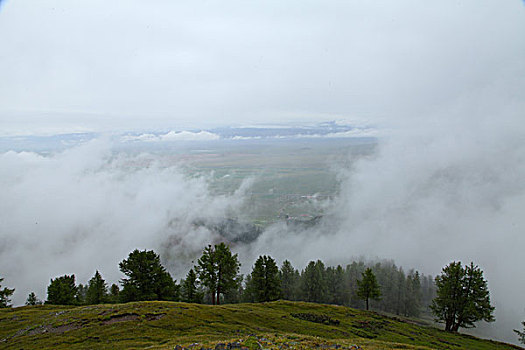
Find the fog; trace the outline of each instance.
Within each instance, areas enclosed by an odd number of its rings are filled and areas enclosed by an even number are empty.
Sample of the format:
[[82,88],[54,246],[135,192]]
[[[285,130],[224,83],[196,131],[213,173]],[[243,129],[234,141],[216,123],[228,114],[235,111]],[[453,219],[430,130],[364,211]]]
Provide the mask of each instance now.
[[270,252],[281,260],[289,257],[300,267],[310,260],[320,258],[333,264],[347,261],[352,257],[384,258],[393,259],[396,263],[435,275],[450,261],[475,262],[485,273],[496,310],[497,323],[483,328],[480,334],[515,342],[516,338],[511,329],[519,328],[519,322],[525,318],[525,308],[522,291],[525,287],[522,268],[522,258],[525,245],[525,219],[522,214],[525,209],[525,145],[523,138],[525,127],[520,116],[501,116],[497,121],[491,122],[476,119],[481,123],[458,128],[452,127],[457,121],[447,125],[447,117],[441,118],[438,123],[412,129],[412,133],[399,132],[381,141],[378,153],[373,158],[362,159],[350,169],[340,170],[343,178],[341,193],[326,216],[325,226],[308,232],[283,234],[279,227],[268,230],[256,245],[256,252]]
[[[133,248],[158,250],[164,245],[173,244],[169,252],[175,255],[177,262],[187,264],[178,268],[183,269],[191,263],[192,253],[199,251],[214,239],[213,234],[206,230],[192,227],[193,220],[203,217],[229,217],[242,205],[243,187],[231,196],[209,196],[206,178],[190,178],[175,167],[168,167],[155,162],[155,157],[142,155],[134,156],[113,156],[110,143],[106,140],[97,140],[52,156],[45,157],[34,153],[7,152],[0,156],[1,189],[2,195],[0,221],[2,225],[2,234],[0,238],[0,263],[5,283],[16,285],[15,304],[22,304],[29,291],[33,290],[42,298],[46,296],[45,289],[50,279],[63,274],[75,274],[79,283],[86,283],[97,268],[108,281],[117,282],[121,276],[118,271],[118,264]],[[172,266],[172,272],[180,272]],[[190,252],[189,260],[185,252]]]
[[343,119],[361,119],[388,122],[413,117],[424,118],[449,103],[496,84],[505,84],[505,96],[523,97],[525,8],[520,0],[473,0],[424,3],[412,0],[386,1],[266,1],[259,5],[236,0],[220,1],[158,1],[120,0],[109,3],[102,0],[79,1],[55,0],[40,2],[29,0],[4,0],[0,9],[0,135],[112,130],[206,127],[224,124],[246,124]]
[[[375,153],[343,164],[329,164],[341,179],[340,194],[326,205],[325,219],[315,228],[296,233],[281,223],[268,227],[254,243],[233,245],[247,273],[258,254],[270,254],[280,262],[287,257],[298,268],[319,257],[330,264],[345,263],[356,257],[394,259],[397,264],[435,275],[452,259],[479,264],[487,278],[498,321],[483,328],[484,335],[515,342],[513,331],[525,317],[523,258],[525,247],[525,39],[525,6],[517,0],[443,2],[393,1],[290,1],[267,1],[263,6],[240,1],[147,2],[139,1],[47,1],[13,0],[0,3],[0,135],[53,135],[75,132],[139,135],[150,144],[202,138],[219,141],[218,136],[205,131],[212,126],[344,120],[377,127],[378,145]],[[45,153],[10,151],[0,154],[0,276],[5,278],[1,285],[15,288],[14,305],[22,305],[31,290],[43,299],[51,277],[75,273],[78,282],[85,284],[97,268],[110,284],[119,280],[118,264],[133,248],[157,250],[176,279],[183,277],[196,254],[207,244],[222,240],[215,232],[194,224],[196,219],[233,217],[244,220],[244,204],[255,178],[246,180],[234,194],[216,195],[210,189],[210,177],[189,175],[182,165],[155,154],[120,152],[114,137],[104,137],[58,151]]]
[[[287,258],[300,269],[310,260],[321,259],[330,264],[345,263],[359,257],[393,259],[397,264],[435,275],[451,260],[473,261],[484,270],[496,309],[496,323],[487,327],[482,334],[514,342],[513,330],[525,316],[522,293],[525,283],[522,277],[522,253],[525,246],[523,211],[525,207],[525,145],[522,136],[525,132],[520,116],[508,112],[495,121],[490,118],[462,118],[469,126],[459,127],[454,115],[442,117],[438,124],[419,123],[415,128],[391,129],[390,134],[378,140],[379,146],[375,153],[351,162],[348,168],[332,165],[342,181],[339,195],[329,203],[323,221],[316,227],[305,230],[290,230],[284,223],[271,226],[250,244],[235,243],[231,247],[240,254],[244,273],[248,272],[258,254],[270,254],[280,262]],[[97,268],[110,284],[122,277],[117,264],[133,249],[156,249],[176,279],[182,278],[204,246],[224,239],[203,226],[193,225],[196,219],[243,218],[243,205],[254,179],[248,179],[232,195],[213,195],[209,188],[210,179],[205,176],[190,176],[179,163],[168,162],[159,155],[115,153],[113,141],[100,138],[48,156],[27,152],[7,152],[0,156],[1,223],[0,260],[5,285],[15,287],[14,304],[21,305],[31,290],[44,299],[49,279],[64,274],[76,274],[78,283],[86,283]]]

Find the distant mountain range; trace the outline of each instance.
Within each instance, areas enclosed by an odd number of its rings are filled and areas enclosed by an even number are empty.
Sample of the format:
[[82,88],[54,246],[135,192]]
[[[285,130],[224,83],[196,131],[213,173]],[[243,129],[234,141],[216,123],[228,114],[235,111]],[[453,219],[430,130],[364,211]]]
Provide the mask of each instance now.
[[323,138],[348,138],[377,137],[377,129],[370,126],[353,126],[332,121],[312,125],[286,126],[288,125],[266,126],[225,127],[206,129],[183,130],[171,129],[151,131],[136,131],[120,133],[115,133],[110,135],[93,132],[59,134],[42,136],[38,135],[8,136],[0,137],[0,151],[35,151],[40,152],[60,150],[104,136],[109,137],[112,141],[120,144],[139,143],[193,142],[198,141],[204,142],[226,140],[236,141],[249,140],[274,139]]

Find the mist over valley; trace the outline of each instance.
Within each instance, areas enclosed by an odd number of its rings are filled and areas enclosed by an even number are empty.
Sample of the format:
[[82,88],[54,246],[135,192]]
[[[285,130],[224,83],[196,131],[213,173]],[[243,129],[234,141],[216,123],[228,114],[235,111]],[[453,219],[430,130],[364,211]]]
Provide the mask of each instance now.
[[[234,0],[185,2],[29,0],[0,0],[0,275],[0,306],[22,306],[31,292],[44,301],[52,278],[74,274],[77,282],[85,285],[98,270],[109,285],[125,283],[119,265],[131,252],[153,250],[171,276],[179,282],[196,266],[204,248],[224,242],[241,264],[243,293],[259,256],[283,266],[287,259],[299,275],[309,266],[346,273],[346,287],[355,289],[367,266],[377,266],[378,279],[393,293],[392,280],[381,268],[400,274],[402,281],[416,279],[416,269],[425,285],[427,305],[445,266],[460,261],[466,267],[471,262],[482,271],[491,296],[485,311],[494,306],[494,322],[476,322],[476,328],[460,331],[517,344],[525,314],[523,260],[525,242],[525,5],[519,0],[441,2],[387,1],[267,1],[258,4]],[[330,317],[290,316],[291,322],[330,321]],[[203,287],[202,301],[220,300],[222,294]],[[421,306],[427,322],[433,323],[429,309]],[[391,300],[387,297],[375,305],[387,305]],[[344,305],[364,307],[361,301]],[[453,331],[453,322],[443,326]]]

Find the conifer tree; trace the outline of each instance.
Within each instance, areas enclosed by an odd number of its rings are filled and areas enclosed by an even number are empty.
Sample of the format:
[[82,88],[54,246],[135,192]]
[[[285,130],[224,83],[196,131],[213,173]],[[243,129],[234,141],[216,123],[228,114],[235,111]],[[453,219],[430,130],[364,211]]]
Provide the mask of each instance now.
[[363,274],[362,272],[362,279],[357,281],[358,286],[357,295],[366,302],[366,310],[369,310],[369,300],[371,299],[375,300],[379,300],[381,296],[381,291],[379,285],[373,272],[371,268],[367,268]]
[[212,303],[214,306],[216,302],[215,297],[216,297],[217,281],[217,259],[214,247],[210,245],[205,247],[201,256],[198,260],[196,268],[197,270],[198,276],[203,286],[207,288],[211,296]]
[[407,300],[406,291],[406,277],[403,268],[400,267],[398,271],[395,286],[396,296],[395,311],[397,315],[404,314],[405,306],[405,301]]
[[302,281],[302,292],[304,300],[310,302],[315,302],[319,303],[325,301],[326,295],[326,290],[325,269],[324,264],[320,259],[315,262],[311,260],[303,272],[301,277]]
[[436,297],[436,287],[434,282],[434,278],[430,275],[421,275],[421,293],[422,291],[421,303],[425,311],[431,312],[430,305],[432,304],[432,300]]
[[140,251],[137,249],[129,254],[128,259],[123,260],[119,265],[120,269],[127,277],[121,280],[123,287],[120,295],[122,302],[148,300],[178,300],[178,290],[174,280],[161,264],[160,257],[153,250],[148,250]]
[[247,274],[245,278],[244,279],[244,289],[242,294],[241,301],[247,303],[251,303],[255,302],[255,295],[254,286],[251,279],[251,274]]
[[404,315],[417,317],[420,315],[421,301],[421,286],[419,273],[417,271],[415,272],[411,271],[407,277],[405,283],[405,287],[406,293],[404,303]]
[[298,294],[300,278],[300,274],[292,265],[289,260],[285,260],[282,265],[280,271],[279,275],[281,282],[281,286],[282,298],[286,300],[298,300]]
[[523,327],[523,331],[515,330],[514,331],[518,336],[521,343],[525,344],[525,321],[522,322]]
[[344,274],[344,270],[339,264],[336,268],[332,267],[328,267],[325,272],[326,277],[327,291],[326,302],[331,304],[342,305],[345,303],[345,297]]
[[461,262],[453,262],[442,269],[442,274],[436,277],[437,295],[430,306],[433,313],[436,317],[436,321],[445,323],[445,330],[450,331],[457,332],[460,327],[467,328],[475,327],[474,323],[481,320],[489,322],[493,322],[494,318],[493,314],[494,308],[490,303],[490,298],[486,280],[483,277],[483,272],[471,262],[471,264],[464,267],[461,266]]
[[244,279],[244,275],[241,274],[237,276],[236,281],[236,287],[234,288],[229,289],[225,292],[223,294],[223,298],[222,303],[231,304],[236,303],[240,303],[243,299],[243,298],[245,291],[244,285],[243,283]]
[[181,290],[182,300],[186,302],[193,303],[200,303],[202,300],[202,295],[198,289],[197,282],[197,275],[192,267],[187,274],[185,279],[181,281]]
[[[10,298],[13,293],[14,293],[15,289],[11,289],[6,287],[2,288],[4,289],[0,289],[0,308],[4,308],[11,307],[10,303],[11,299]],[[0,283],[4,280],[3,278],[0,278]],[[1,288],[1,284],[0,284],[0,288]]]
[[222,243],[213,246],[209,245],[204,250],[202,255],[199,259],[196,267],[199,278],[201,282],[208,290],[211,296],[212,304],[220,304],[220,296],[227,293],[233,289],[238,289],[240,282],[239,269],[240,265],[237,254],[232,254],[228,246]]
[[63,275],[65,276],[58,277],[54,279],[51,279],[50,284],[47,289],[47,295],[48,293],[46,304],[63,305],[73,305],[78,304],[77,294],[79,290],[75,284],[75,275]]
[[75,296],[76,302],[76,304],[81,305],[86,303],[86,298],[88,286],[87,285],[79,284],[77,287],[77,292]]
[[349,306],[359,308],[363,306],[363,302],[357,294],[358,286],[358,280],[361,276],[365,269],[365,265],[362,261],[358,262],[355,261],[347,266],[345,274],[346,274],[346,278],[347,282],[346,283],[349,287],[350,291],[350,295]]
[[106,283],[100,274],[97,269],[94,276],[89,281],[86,293],[86,304],[100,304],[106,302],[108,298],[107,284]]
[[281,282],[279,278],[279,270],[274,259],[269,256],[263,255],[265,256],[259,256],[254,265],[251,275],[252,293],[253,293],[255,302],[265,302],[277,300],[281,294]]
[[119,298],[120,290],[118,285],[114,283],[115,284],[112,284],[110,288],[108,297],[108,301],[112,303],[117,303],[119,302]]
[[26,300],[25,305],[32,306],[37,305],[41,305],[42,303],[42,301],[38,299],[35,293],[34,292],[30,292]]
[[227,247],[222,241],[220,244],[215,246],[215,250],[217,265],[217,281],[216,300],[217,304],[220,304],[220,295],[227,293],[233,289],[237,289],[241,281],[239,273],[240,263],[239,263],[237,254],[232,254],[228,246]]

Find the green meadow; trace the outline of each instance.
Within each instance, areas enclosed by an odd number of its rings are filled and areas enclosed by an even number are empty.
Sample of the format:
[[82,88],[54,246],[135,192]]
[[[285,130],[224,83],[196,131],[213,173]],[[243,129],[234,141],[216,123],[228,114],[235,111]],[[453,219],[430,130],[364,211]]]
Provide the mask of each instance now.
[[480,350],[522,349],[516,346],[477,338],[467,335],[446,332],[416,320],[388,316],[347,307],[298,302],[278,301],[269,303],[247,304],[233,304],[217,306],[170,302],[141,302],[122,304],[108,304],[84,306],[56,306],[48,305],[0,309],[0,349],[173,349],[177,346],[198,349],[211,349],[220,348],[221,344],[236,344],[246,349],[330,349],[359,347],[363,349],[472,349]]

